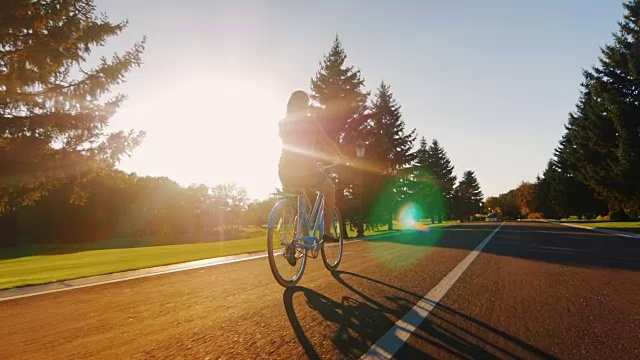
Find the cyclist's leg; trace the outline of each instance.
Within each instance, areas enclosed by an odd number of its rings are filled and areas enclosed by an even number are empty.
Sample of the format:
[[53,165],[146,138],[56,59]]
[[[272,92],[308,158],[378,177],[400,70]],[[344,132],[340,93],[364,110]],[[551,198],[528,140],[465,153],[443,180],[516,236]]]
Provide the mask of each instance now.
[[[289,170],[285,170],[281,167],[279,170],[279,175],[284,192],[294,192],[294,190],[303,190],[309,187],[313,188],[314,184],[318,181],[316,173],[304,173],[300,171]],[[308,216],[311,212],[309,197],[305,191],[302,192],[303,199],[306,209],[306,213]]]
[[335,234],[331,234],[331,227],[333,210],[335,206],[335,187],[333,183],[327,175],[323,173],[318,174],[319,180],[319,184],[318,188],[322,193],[324,197],[324,234],[331,238],[335,238]]

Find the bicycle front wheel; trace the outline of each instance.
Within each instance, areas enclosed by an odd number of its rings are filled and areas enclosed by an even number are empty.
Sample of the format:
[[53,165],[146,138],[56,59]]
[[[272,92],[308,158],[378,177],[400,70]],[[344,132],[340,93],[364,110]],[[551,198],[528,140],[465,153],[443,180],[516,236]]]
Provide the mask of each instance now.
[[327,269],[331,271],[336,271],[342,259],[343,249],[343,243],[344,235],[342,231],[342,220],[337,207],[334,207],[331,220],[331,235],[337,239],[337,242],[326,242],[324,243],[321,251],[324,264]]
[[306,229],[301,218],[299,216],[298,210],[294,201],[286,199],[277,203],[272,210],[269,218],[267,239],[269,264],[273,275],[277,282],[284,287],[291,287],[297,284],[302,276],[306,263],[307,258],[305,249],[297,245],[301,237],[306,234]]

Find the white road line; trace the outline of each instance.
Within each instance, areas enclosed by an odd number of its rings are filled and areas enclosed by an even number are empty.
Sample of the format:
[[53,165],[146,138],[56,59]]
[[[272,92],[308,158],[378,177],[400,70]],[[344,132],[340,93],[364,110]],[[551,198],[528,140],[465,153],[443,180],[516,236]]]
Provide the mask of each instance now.
[[400,320],[363,355],[360,359],[391,359],[395,353],[399,350],[430,313],[432,310],[474,260],[487,244],[505,223],[504,221],[490,234],[447,275],[426,295]]
[[[147,277],[207,267],[215,266],[244,261],[267,257],[266,251],[265,254],[257,255],[222,261],[189,266],[137,275],[124,276],[119,278],[107,280],[101,280],[93,282],[78,284],[80,282],[91,281],[91,277],[75,279],[40,285],[34,285],[34,287],[53,287],[53,289],[37,291],[29,291],[29,287],[9,289],[0,291],[0,302],[22,298],[47,294],[64,291],[125,281]],[[364,241],[361,239],[344,241],[344,245]],[[117,274],[98,275],[94,277],[117,276]],[[8,294],[15,293],[17,295],[2,296],[2,293]],[[149,270],[147,269],[130,270],[132,272]],[[206,261],[211,260],[215,261],[215,257],[211,259],[205,259],[199,261]],[[178,263],[171,265],[166,265],[167,267],[180,265]]]

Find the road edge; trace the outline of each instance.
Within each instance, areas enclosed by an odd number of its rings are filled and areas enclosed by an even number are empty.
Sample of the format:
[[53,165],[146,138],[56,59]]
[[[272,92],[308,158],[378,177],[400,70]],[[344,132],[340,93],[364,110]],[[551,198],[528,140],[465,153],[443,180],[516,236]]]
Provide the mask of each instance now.
[[[204,259],[192,261],[145,268],[79,278],[47,283],[0,290],[0,302],[57,292],[130,280],[182,271],[214,266],[266,257],[267,251],[256,252]],[[372,235],[362,238],[353,238],[345,240],[345,245],[351,243],[368,240],[369,239],[373,240],[390,236],[396,235],[398,232],[390,232],[377,235]],[[446,225],[434,227],[434,230],[446,228],[455,224]]]
[[614,235],[631,238],[640,239],[640,234],[613,230],[600,228],[591,227],[574,224],[570,223],[556,222],[551,222],[551,223],[565,226],[589,230],[602,233]]
[[[0,290],[0,302],[63,291],[108,284],[118,282],[171,273],[227,264],[237,262],[257,259],[267,257],[267,251],[257,252],[204,259],[186,262],[112,273],[79,278],[41,284]],[[363,237],[345,240],[345,245],[351,243],[363,241]],[[382,237],[388,234],[383,234],[378,237]]]

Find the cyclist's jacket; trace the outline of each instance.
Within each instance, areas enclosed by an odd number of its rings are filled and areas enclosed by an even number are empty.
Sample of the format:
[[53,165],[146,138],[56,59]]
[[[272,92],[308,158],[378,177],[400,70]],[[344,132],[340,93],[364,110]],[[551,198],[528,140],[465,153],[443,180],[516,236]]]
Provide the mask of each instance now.
[[283,146],[279,164],[280,172],[294,172],[300,175],[314,173],[318,171],[317,163],[320,159],[316,142],[318,132],[322,130],[321,126],[315,117],[309,116],[289,116],[279,121],[279,131]]

